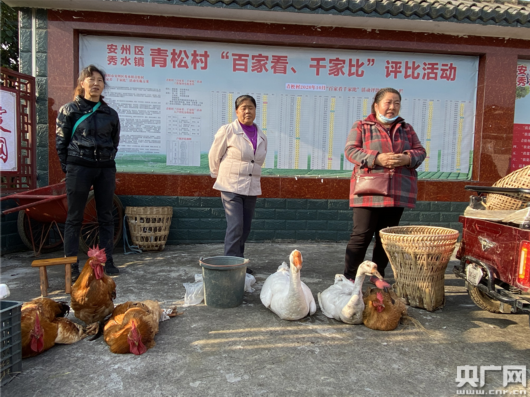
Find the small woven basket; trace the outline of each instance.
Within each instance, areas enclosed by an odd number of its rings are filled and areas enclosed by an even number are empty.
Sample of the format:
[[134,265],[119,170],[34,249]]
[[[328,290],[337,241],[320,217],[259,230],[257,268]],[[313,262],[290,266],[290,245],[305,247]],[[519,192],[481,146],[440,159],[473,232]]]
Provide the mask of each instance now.
[[445,301],[444,286],[444,276],[446,268],[455,247],[459,234],[457,230],[439,227],[423,226],[399,226],[386,228],[380,231],[381,240],[392,267],[396,281],[393,288],[397,295],[405,300],[408,305],[425,309],[429,311],[433,311],[444,306]]
[[[496,194],[488,194],[486,201],[486,208],[489,210],[517,210],[525,208],[530,200],[530,195],[524,194]],[[507,175],[493,184],[493,187],[522,188],[530,189],[530,166],[526,166]]]
[[162,251],[165,247],[170,228],[173,211],[173,207],[126,207],[125,214],[126,214],[133,244],[138,246],[142,251]]

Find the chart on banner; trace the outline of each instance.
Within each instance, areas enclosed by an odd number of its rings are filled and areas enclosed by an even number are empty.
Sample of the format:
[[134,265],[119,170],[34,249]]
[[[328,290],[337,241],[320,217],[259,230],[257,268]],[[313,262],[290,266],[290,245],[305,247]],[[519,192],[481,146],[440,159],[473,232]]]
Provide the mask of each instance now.
[[418,171],[422,173],[465,176],[469,173],[472,158],[478,59],[474,57],[403,53],[312,49],[154,39],[80,35],[80,68],[92,63],[106,70],[107,84],[104,98],[119,114],[122,128],[117,163],[118,171],[164,173],[209,173],[207,155],[215,134],[220,127],[237,119],[234,104],[236,97],[245,94],[253,96],[257,103],[256,123],[268,137],[268,150],[263,175],[301,175],[348,176],[353,166],[344,156],[344,145],[352,124],[370,114],[374,95],[381,88],[389,86],[396,88],[402,95],[401,116],[413,127],[429,155]]

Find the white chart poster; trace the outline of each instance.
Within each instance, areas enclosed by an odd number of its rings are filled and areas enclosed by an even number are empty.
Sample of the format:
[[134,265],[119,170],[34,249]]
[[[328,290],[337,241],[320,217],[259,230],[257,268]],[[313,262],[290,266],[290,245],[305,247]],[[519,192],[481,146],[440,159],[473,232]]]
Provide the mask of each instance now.
[[0,169],[4,172],[17,172],[17,166],[18,152],[17,143],[17,129],[16,131],[17,110],[16,93],[4,90],[0,90]]
[[123,37],[80,35],[80,68],[93,63],[107,72],[108,86],[104,93],[109,104],[119,112],[122,130],[117,162],[119,171],[164,173],[173,172],[208,173],[207,152],[219,127],[235,120],[234,100],[241,94],[250,94],[258,101],[256,122],[267,135],[269,143],[264,175],[349,174],[353,166],[343,157],[344,146],[349,130],[355,121],[368,116],[373,96],[382,87],[398,88],[403,98],[401,115],[414,127],[429,155],[419,171],[436,174],[467,175],[472,158],[478,61],[478,57],[443,55],[268,46]]

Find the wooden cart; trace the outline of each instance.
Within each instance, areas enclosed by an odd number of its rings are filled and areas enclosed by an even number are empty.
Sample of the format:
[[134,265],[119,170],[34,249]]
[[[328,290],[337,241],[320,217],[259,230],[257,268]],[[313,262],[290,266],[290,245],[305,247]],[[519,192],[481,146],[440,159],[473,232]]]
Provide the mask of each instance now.
[[[11,199],[17,203],[16,207],[8,209],[2,212],[4,215],[18,211],[18,232],[22,240],[27,247],[33,250],[36,257],[40,254],[60,249],[63,245],[64,226],[67,216],[67,210],[66,183],[61,183],[7,196],[0,198],[0,201]],[[80,235],[80,248],[86,253],[88,249],[99,243],[99,227],[94,196],[94,192],[90,191],[85,209],[83,223]],[[118,196],[114,195],[113,202],[114,236],[114,247],[120,241],[123,231],[123,206]]]

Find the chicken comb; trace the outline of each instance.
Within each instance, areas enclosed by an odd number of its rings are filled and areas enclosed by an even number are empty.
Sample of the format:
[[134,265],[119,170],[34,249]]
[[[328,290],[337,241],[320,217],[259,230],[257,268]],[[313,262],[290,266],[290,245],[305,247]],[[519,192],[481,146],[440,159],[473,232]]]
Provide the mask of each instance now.
[[383,303],[383,296],[381,292],[377,292],[376,295],[378,300],[382,303]]
[[101,263],[105,263],[106,261],[106,254],[104,249],[99,249],[99,245],[98,245],[88,250],[88,251],[87,255],[91,258],[95,259],[97,262]]

